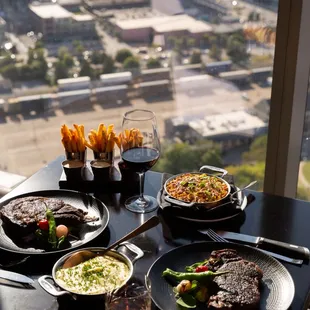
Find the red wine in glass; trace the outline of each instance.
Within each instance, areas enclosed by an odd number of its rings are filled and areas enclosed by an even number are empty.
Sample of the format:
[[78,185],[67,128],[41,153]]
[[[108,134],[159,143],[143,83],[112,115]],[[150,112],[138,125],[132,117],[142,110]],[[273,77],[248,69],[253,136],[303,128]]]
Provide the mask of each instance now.
[[121,137],[121,156],[126,167],[128,167],[130,171],[136,172],[139,176],[140,182],[140,194],[129,198],[125,202],[125,207],[129,210],[136,213],[144,213],[154,211],[158,206],[156,198],[148,195],[144,195],[144,176],[145,172],[154,166],[159,158],[160,154],[160,143],[157,128],[157,123],[155,115],[152,111],[139,109],[126,112],[123,118]]
[[123,160],[127,165],[130,169],[138,173],[142,173],[147,171],[153,167],[157,161],[159,157],[159,151],[153,148],[145,147],[136,147],[127,150],[122,154],[122,158]]

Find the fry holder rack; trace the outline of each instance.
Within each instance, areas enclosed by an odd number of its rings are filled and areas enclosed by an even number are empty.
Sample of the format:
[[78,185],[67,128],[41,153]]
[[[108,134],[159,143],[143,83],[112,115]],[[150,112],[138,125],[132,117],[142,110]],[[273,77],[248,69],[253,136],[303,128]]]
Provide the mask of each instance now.
[[71,160],[82,161],[85,165],[87,158],[87,149],[84,150],[86,151],[80,152],[71,152],[65,151],[66,158],[67,160]]

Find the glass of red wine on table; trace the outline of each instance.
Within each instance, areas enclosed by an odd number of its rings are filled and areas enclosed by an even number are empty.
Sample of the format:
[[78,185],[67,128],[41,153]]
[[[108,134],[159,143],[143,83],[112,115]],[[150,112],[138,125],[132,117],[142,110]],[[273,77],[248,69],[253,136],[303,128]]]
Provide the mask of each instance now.
[[141,110],[137,109],[125,113],[122,124],[121,143],[121,155],[122,159],[128,168],[139,174],[140,184],[140,195],[134,196],[126,200],[125,207],[129,210],[136,213],[145,213],[150,212],[156,209],[158,205],[155,198],[144,194],[144,178],[145,172],[152,168],[160,157],[160,143],[157,131],[157,124],[155,115],[153,112],[146,110]]

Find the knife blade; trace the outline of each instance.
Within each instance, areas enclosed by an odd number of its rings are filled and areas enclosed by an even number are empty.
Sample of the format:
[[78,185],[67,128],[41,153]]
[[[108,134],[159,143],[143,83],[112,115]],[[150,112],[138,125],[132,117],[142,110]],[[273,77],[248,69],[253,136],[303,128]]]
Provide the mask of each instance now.
[[231,232],[223,231],[216,231],[219,235],[226,239],[239,241],[250,244],[254,244],[258,246],[262,246],[263,250],[268,250],[274,252],[280,252],[281,254],[285,254],[298,256],[298,258],[303,258],[308,260],[310,257],[310,252],[308,248],[301,246],[291,244],[262,237],[257,237],[249,235]]
[[26,284],[33,284],[34,282],[32,279],[28,277],[21,274],[16,273],[4,270],[0,270],[0,278],[8,280],[15,282]]
[[259,250],[264,253],[277,259],[286,262],[298,265],[302,265],[303,264],[303,260],[301,259],[297,259],[291,258],[286,256],[271,252],[258,248],[254,248],[258,250]]

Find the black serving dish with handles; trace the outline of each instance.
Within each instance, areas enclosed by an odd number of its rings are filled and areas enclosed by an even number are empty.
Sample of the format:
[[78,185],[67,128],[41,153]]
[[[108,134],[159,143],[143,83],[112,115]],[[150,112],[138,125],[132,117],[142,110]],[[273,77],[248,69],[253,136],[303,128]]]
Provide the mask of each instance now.
[[[175,175],[166,180],[164,184],[164,190],[166,194],[164,199],[168,202],[174,205],[182,207],[195,209],[208,211],[209,210],[213,210],[217,207],[223,205],[223,203],[227,201],[227,198],[230,198],[231,194],[231,187],[229,183],[225,180],[223,178],[228,172],[224,169],[212,166],[204,165],[199,170],[199,172],[188,172]],[[188,174],[188,173],[195,174],[206,174],[212,176],[216,178],[227,186],[227,193],[224,197],[219,200],[210,202],[199,203],[195,202],[188,202],[172,197],[169,193],[167,189],[168,183],[174,179],[183,175]],[[212,171],[214,173],[209,173],[208,171]],[[215,175],[216,172],[220,176]]]
[[[80,294],[69,290],[63,287],[56,277],[56,272],[60,269],[62,269],[65,262],[69,257],[78,252],[82,250],[87,250],[93,252],[98,256],[102,254],[111,256],[124,263],[128,266],[129,270],[129,274],[122,284],[116,289],[123,287],[129,281],[133,274],[134,268],[134,263],[139,259],[144,256],[144,252],[140,248],[135,245],[127,241],[120,244],[117,248],[124,246],[129,250],[135,254],[135,256],[132,260],[126,255],[116,250],[110,250],[106,253],[104,247],[95,247],[79,249],[75,251],[69,253],[61,257],[54,265],[52,269],[52,276],[48,275],[41,276],[38,280],[41,287],[48,293],[55,297],[59,297],[65,295],[70,295],[73,299],[77,299],[83,297],[105,296],[108,293],[88,294]],[[47,281],[48,279],[53,281],[53,285],[50,281]]]

